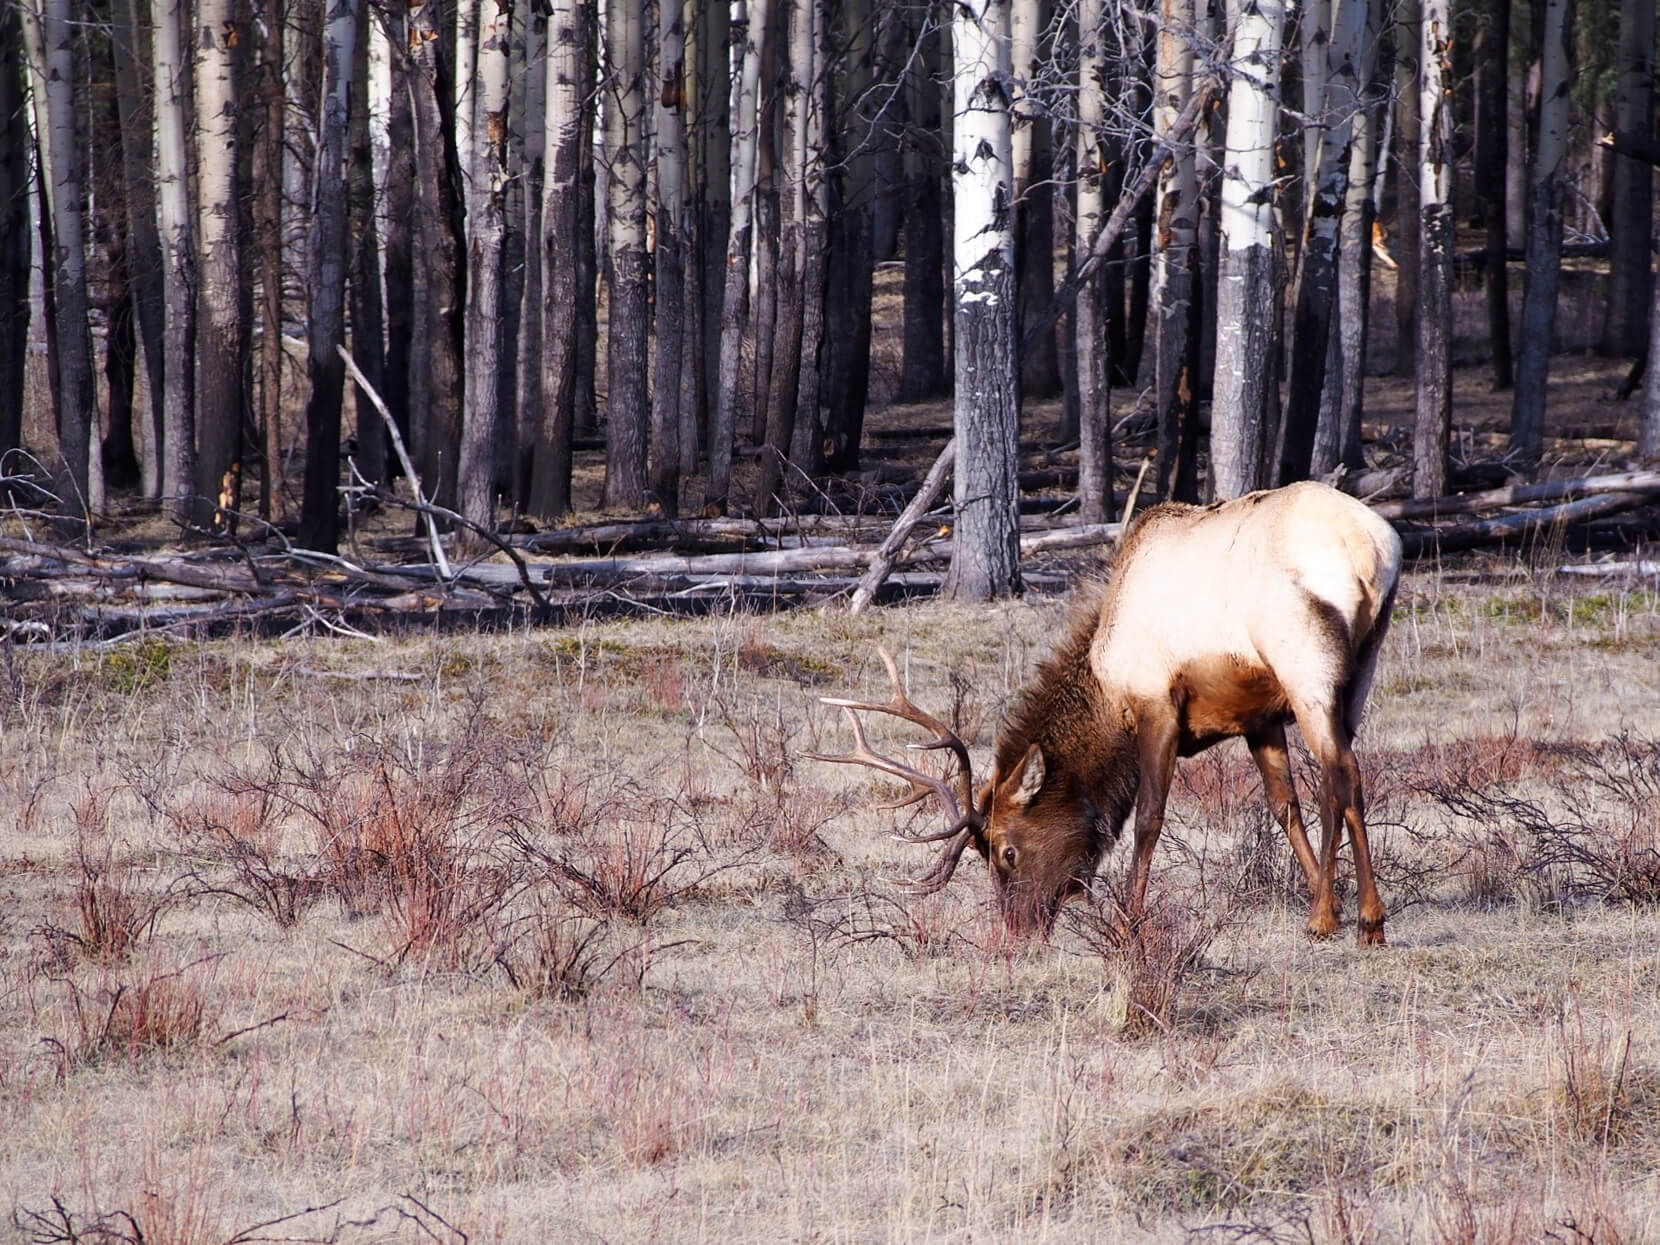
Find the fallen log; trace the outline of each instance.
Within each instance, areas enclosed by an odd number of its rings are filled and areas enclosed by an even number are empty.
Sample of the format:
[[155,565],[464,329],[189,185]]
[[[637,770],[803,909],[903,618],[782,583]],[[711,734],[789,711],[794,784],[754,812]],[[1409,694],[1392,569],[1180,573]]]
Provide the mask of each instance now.
[[864,610],[875,596],[883,581],[892,570],[912,532],[936,502],[953,467],[957,440],[953,437],[946,444],[930,468],[919,491],[907,506],[871,558],[869,567],[854,590],[849,606],[850,615],[856,616]]
[[1653,500],[1652,493],[1602,493],[1562,504],[1500,517],[1430,529],[1402,532],[1403,551],[1407,557],[1422,557],[1534,537],[1541,531],[1559,524],[1573,523],[1637,508]]
[[1389,520],[1431,519],[1448,515],[1477,513],[1502,507],[1610,493],[1660,494],[1660,470],[1610,474],[1531,484],[1514,484],[1481,492],[1422,499],[1407,499],[1376,503],[1372,507],[1377,514]]

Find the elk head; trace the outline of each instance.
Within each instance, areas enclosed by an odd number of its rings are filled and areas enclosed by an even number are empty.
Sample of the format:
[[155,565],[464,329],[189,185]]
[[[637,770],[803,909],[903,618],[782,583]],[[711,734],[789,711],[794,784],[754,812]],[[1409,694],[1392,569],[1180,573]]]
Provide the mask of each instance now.
[[[912,703],[905,693],[894,659],[884,648],[876,648],[894,689],[890,701],[878,703],[826,697],[821,702],[845,710],[856,742],[853,751],[840,755],[810,754],[813,759],[866,766],[907,781],[911,793],[882,807],[902,808],[934,795],[945,809],[947,826],[929,833],[895,835],[902,842],[943,844],[935,866],[909,884],[913,894],[931,894],[948,883],[967,848],[973,846],[987,862],[1002,912],[1013,932],[1047,934],[1062,903],[1085,890],[1101,851],[1095,811],[1067,774],[1054,773],[1040,746],[1034,742],[1007,775],[997,772],[976,791],[968,748],[954,731]],[[953,790],[950,771],[943,778],[875,752],[868,744],[859,713],[888,713],[933,731],[934,739],[909,745],[912,750],[947,750],[954,756],[957,785]]]

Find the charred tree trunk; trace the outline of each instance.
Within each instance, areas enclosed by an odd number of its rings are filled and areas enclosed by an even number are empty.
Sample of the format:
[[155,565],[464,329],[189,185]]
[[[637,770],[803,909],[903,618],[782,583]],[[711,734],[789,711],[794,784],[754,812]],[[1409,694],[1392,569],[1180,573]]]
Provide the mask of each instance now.
[[0,8],[0,459],[21,446],[29,320],[29,278],[31,255],[29,227],[29,134],[27,125],[21,20],[16,6]]
[[954,479],[955,545],[943,592],[957,601],[973,602],[1011,595],[1020,591],[1017,472],[1019,400],[1012,224],[1012,161],[1008,96],[1004,87],[1009,75],[1009,15],[1006,0],[962,0],[953,10],[954,106],[953,114],[956,305],[956,349],[955,426],[957,462]]
[[1417,373],[1417,320],[1420,298],[1421,185],[1420,180],[1423,119],[1421,115],[1422,10],[1420,0],[1397,0],[1395,15],[1395,149],[1396,197],[1393,238],[1397,263],[1395,311],[1397,334],[1396,376],[1411,378]]
[[529,508],[530,476],[542,410],[544,260],[542,236],[542,218],[545,175],[547,96],[547,16],[543,13],[528,10],[524,15],[525,58],[522,167],[523,189],[520,199],[524,242],[524,276],[521,288],[515,379],[517,391],[514,403],[515,428],[512,455],[512,484],[515,509]]
[[[1020,331],[1024,339],[1054,299],[1053,257],[1054,253],[1053,150],[1050,118],[1041,98],[1045,66],[1054,54],[1042,38],[1048,24],[1050,5],[1044,0],[1014,0],[1011,4],[1011,39],[1015,100],[1012,108],[1017,280]],[[1022,398],[1045,399],[1058,395],[1061,382],[1054,327],[1040,334],[1035,345],[1022,354]]]
[[[1642,353],[1647,343],[1652,280],[1650,254],[1653,229],[1652,170],[1649,163],[1615,154],[1609,287],[1601,349],[1604,354],[1634,356]],[[1650,135],[1653,126],[1656,16],[1655,0],[1621,0],[1615,108],[1615,130]]]
[[348,266],[349,216],[347,174],[349,97],[358,27],[358,0],[330,0],[324,33],[324,85],[320,137],[314,171],[317,208],[309,247],[308,368],[311,390],[307,406],[306,474],[300,536],[305,547],[333,553],[338,543],[340,426],[345,366],[338,352],[345,340],[345,300]]
[[284,451],[281,432],[283,400],[283,287],[284,269],[282,175],[286,119],[283,74],[283,34],[286,6],[283,0],[267,0],[257,90],[264,117],[255,154],[254,240],[260,279],[259,431],[264,463],[260,484],[259,515],[270,522],[286,517],[287,505],[284,496]]
[[900,402],[919,402],[941,396],[949,390],[944,345],[944,251],[940,226],[943,166],[940,126],[940,97],[934,82],[940,59],[940,32],[933,12],[923,15],[924,26],[917,34],[920,44],[909,66],[904,87],[908,122],[902,139],[906,187],[906,200],[903,223],[905,260],[903,292],[903,355],[899,394]]
[[1425,0],[1421,8],[1420,185],[1421,216],[1417,372],[1414,446],[1414,496],[1438,496],[1446,492],[1447,455],[1451,423],[1452,381],[1451,346],[1452,324],[1452,270],[1454,257],[1453,170],[1452,28],[1450,0]]
[[1525,464],[1536,464],[1542,451],[1548,375],[1561,260],[1571,84],[1573,80],[1573,0],[1544,0],[1541,28],[1541,74],[1536,137],[1531,171],[1527,253],[1527,276],[1521,320],[1520,347],[1511,422],[1512,455]]
[[[125,138],[114,143],[89,143],[93,243],[102,251],[105,289],[105,347],[104,362],[106,417],[100,454],[104,482],[108,489],[132,490],[140,481],[140,468],[134,426],[137,349],[134,266],[123,172],[123,147],[129,145]],[[90,93],[90,105],[99,124],[112,134],[122,134],[114,55],[101,35],[93,37],[90,57],[94,75]]]
[[731,119],[731,9],[728,3],[709,3],[705,0],[698,14],[696,117],[694,128],[698,173],[693,214],[698,241],[697,290],[701,298],[701,350],[704,378],[701,407],[696,416],[697,435],[688,439],[682,429],[682,466],[695,471],[698,449],[707,442],[708,428],[719,401],[719,361],[725,282],[725,263],[730,233],[732,160]]
[[1510,0],[1498,0],[1491,7],[1487,23],[1478,32],[1475,51],[1477,79],[1475,182],[1478,215],[1485,230],[1484,282],[1491,349],[1494,390],[1510,389],[1514,378],[1509,316],[1505,176],[1508,159],[1508,116]]
[[415,325],[415,211],[417,170],[412,92],[414,84],[407,52],[409,35],[406,12],[392,5],[383,13],[389,54],[388,68],[387,157],[382,194],[385,225],[384,270],[386,341],[383,394],[393,421],[407,442],[414,443],[411,422],[412,369],[424,365],[411,356]]
[[1211,463],[1214,495],[1225,500],[1267,485],[1272,403],[1276,401],[1272,323],[1276,294],[1272,198],[1273,164],[1278,118],[1277,96],[1285,11],[1282,0],[1256,0],[1241,9],[1233,31],[1232,61],[1235,71],[1229,90],[1226,148],[1223,170],[1217,304],[1216,356],[1212,410]]
[[678,0],[664,0],[660,7],[659,46],[660,83],[655,129],[658,200],[656,224],[655,277],[656,281],[654,363],[650,448],[648,458],[650,496],[657,511],[671,518],[679,512],[681,404],[684,390],[681,374],[685,352],[685,270],[689,249],[685,226],[686,145],[685,138],[686,94],[683,9]]

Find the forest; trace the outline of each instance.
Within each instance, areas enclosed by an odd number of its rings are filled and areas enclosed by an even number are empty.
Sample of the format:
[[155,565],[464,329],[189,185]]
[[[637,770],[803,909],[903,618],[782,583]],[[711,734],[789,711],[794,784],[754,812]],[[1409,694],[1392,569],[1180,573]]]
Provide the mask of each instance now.
[[[286,0],[73,3],[7,3],[0,21],[5,247],[0,283],[0,461],[13,503],[96,524],[115,498],[146,502],[195,540],[268,529],[326,557],[351,521],[412,475],[434,530],[476,554],[498,530],[568,524],[579,509],[636,518],[800,515],[848,504],[831,483],[871,469],[870,410],[914,408],[921,431],[951,412],[953,550],[946,592],[968,601],[1017,591],[1021,452],[1038,449],[1085,526],[1117,518],[1126,494],[1206,501],[1311,476],[1434,498],[1468,485],[1454,427],[1455,290],[1485,293],[1481,386],[1511,394],[1508,436],[1476,484],[1531,479],[1540,469],[1562,281],[1591,269],[1597,352],[1633,362],[1622,392],[1641,408],[1638,459],[1660,455],[1660,385],[1642,378],[1652,317],[1653,5],[1394,0],[916,3],[845,0],[373,5]],[[1390,479],[1366,476],[1365,389],[1382,368],[1412,381],[1411,464]],[[573,489],[574,464],[603,451],[599,496]],[[1394,294],[1381,306],[1370,289],[1383,269]]]

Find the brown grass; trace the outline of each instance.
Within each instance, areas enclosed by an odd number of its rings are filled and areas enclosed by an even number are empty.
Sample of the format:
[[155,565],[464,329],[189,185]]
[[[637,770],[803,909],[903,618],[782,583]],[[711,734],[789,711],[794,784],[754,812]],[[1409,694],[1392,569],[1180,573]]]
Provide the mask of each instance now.
[[[1306,897],[1241,746],[1182,763],[1148,924],[1130,941],[1080,907],[1047,944],[1009,943],[975,860],[943,894],[916,900],[899,887],[926,854],[889,838],[909,814],[874,810],[877,782],[800,756],[846,743],[818,694],[879,690],[873,640],[904,654],[918,703],[955,715],[980,750],[1063,612],[1051,599],[964,610],[933,604],[854,619],[806,614],[590,625],[573,631],[356,642],[234,640],[172,646],[165,672],[115,688],[86,653],[13,650],[19,694],[1,706],[0,824],[14,826],[0,883],[0,1184],[20,1240],[224,1240],[286,1214],[294,1239],[1102,1239],[1526,1241],[1647,1239],[1660,1186],[1660,990],[1652,896],[1632,883],[1652,848],[1659,703],[1644,694],[1660,654],[1660,617],[1524,568],[1495,582],[1416,573],[1407,582],[1361,745],[1393,945],[1378,954],[1303,940]],[[1543,875],[1508,864],[1503,800],[1527,802],[1580,857]],[[423,674],[423,682],[334,682],[299,672],[365,663]]]

